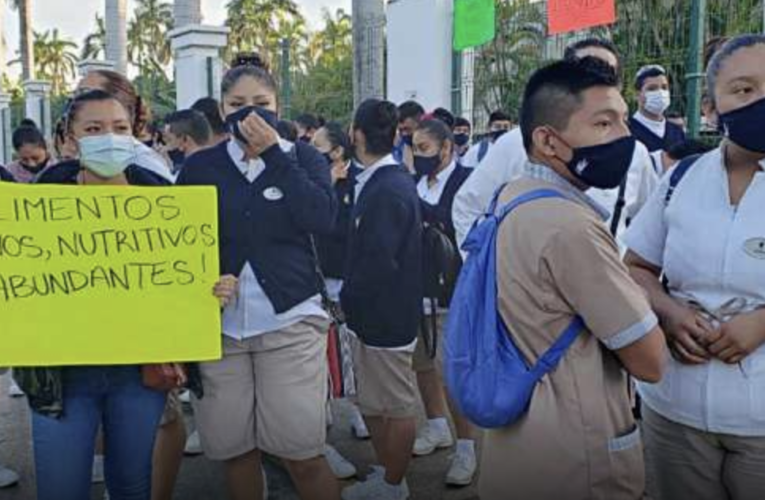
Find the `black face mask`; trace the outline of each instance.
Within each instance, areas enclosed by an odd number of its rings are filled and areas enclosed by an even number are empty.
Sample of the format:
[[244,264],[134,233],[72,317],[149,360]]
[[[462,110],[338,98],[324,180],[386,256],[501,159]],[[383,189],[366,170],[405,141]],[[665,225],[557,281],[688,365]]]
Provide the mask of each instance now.
[[332,158],[331,157],[331,153],[327,152],[328,153],[322,153],[322,155],[325,159],[327,161],[328,165],[332,166],[334,162]]
[[470,138],[469,134],[463,133],[459,133],[461,134],[455,134],[454,137],[454,141],[456,146],[458,147],[462,147],[468,144]]
[[437,170],[441,163],[441,157],[437,154],[429,157],[414,155],[414,169],[418,176],[430,176]]
[[44,161],[38,164],[34,165],[30,165],[22,163],[19,164],[26,170],[32,173],[36,174],[43,170],[47,165],[49,160],[50,159],[45,159]]
[[305,135],[298,138],[302,142],[307,144],[311,142],[311,138],[309,136]]
[[630,168],[636,145],[635,137],[628,136],[608,143],[589,147],[573,148],[573,156],[566,164],[569,170],[575,177],[588,186],[601,189],[612,189],[619,186]]
[[506,129],[501,129],[499,130],[491,131],[489,135],[492,142],[496,142],[499,138],[506,134],[509,131]]
[[239,129],[239,123],[246,119],[251,113],[255,112],[270,126],[275,129],[277,128],[278,120],[277,114],[262,107],[256,106],[248,106],[226,116],[226,124],[230,133],[238,140],[244,144],[248,144],[248,142]]
[[741,108],[719,115],[719,127],[724,136],[737,145],[751,152],[765,154],[765,99],[761,99]]

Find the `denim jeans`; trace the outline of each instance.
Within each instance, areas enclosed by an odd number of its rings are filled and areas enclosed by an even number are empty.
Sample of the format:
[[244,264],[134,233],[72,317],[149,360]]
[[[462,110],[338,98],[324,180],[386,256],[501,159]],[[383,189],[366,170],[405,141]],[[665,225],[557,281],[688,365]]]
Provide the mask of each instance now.
[[145,388],[142,384],[139,367],[133,366],[120,367],[85,367],[67,368],[64,372],[64,416],[56,419],[33,413],[32,422],[38,500],[86,500],[90,498],[91,474],[96,438],[99,428],[103,429],[105,452],[105,471],[106,485],[112,500],[150,500],[151,489],[152,455],[157,429],[164,409],[166,394]]

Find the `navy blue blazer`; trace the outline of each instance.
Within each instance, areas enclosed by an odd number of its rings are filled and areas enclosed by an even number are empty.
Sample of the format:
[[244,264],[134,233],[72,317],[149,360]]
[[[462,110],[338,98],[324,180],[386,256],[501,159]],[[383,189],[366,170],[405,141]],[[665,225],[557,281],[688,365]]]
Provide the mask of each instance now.
[[[45,184],[78,184],[78,176],[83,167],[78,160],[70,160],[64,162],[58,163],[48,167],[39,174],[34,181],[34,183]],[[139,186],[167,186],[171,184],[168,180],[149,170],[137,165],[129,165],[125,171],[125,175],[129,184]]]
[[13,177],[4,167],[0,166],[0,181],[10,182],[14,182],[14,178]]
[[310,236],[330,233],[334,226],[337,204],[326,160],[311,146],[298,141],[290,154],[284,153],[279,145],[275,145],[261,154],[266,169],[251,184],[228,153],[228,143],[224,142],[216,146],[199,151],[187,159],[175,184],[182,185],[214,185],[218,191],[218,206],[221,274],[239,275],[247,262],[251,265],[262,288],[278,313],[283,313],[319,293],[320,287]]
[[345,282],[341,295],[342,305],[347,317],[349,326],[367,345],[375,347],[401,347],[412,343],[417,336],[422,312],[422,225],[420,202],[412,176],[399,165],[382,166],[366,184],[357,200],[353,210]]
[[644,125],[638,121],[634,117],[630,117],[629,122],[630,129],[634,137],[645,145],[650,152],[654,152],[660,150],[667,151],[673,146],[686,140],[685,133],[681,127],[668,121],[666,123],[665,137],[661,138],[656,135]]
[[363,170],[351,163],[347,178],[339,180],[335,183],[334,188],[338,204],[337,216],[333,230],[329,235],[318,237],[316,242],[322,270],[326,278],[344,279],[349,235],[351,228],[352,212],[354,204],[354,196],[355,176]]

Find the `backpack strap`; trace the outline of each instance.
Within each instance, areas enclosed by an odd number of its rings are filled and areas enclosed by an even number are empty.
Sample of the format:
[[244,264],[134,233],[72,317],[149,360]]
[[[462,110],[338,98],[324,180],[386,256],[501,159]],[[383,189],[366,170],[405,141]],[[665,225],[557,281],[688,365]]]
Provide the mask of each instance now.
[[479,143],[478,160],[479,164],[481,163],[487,154],[489,149],[489,143],[488,139],[484,139]]
[[665,198],[665,206],[668,205],[678,185],[690,168],[702,155],[692,155],[680,161],[680,162],[671,173],[670,176],[669,186]]
[[548,350],[539,359],[532,370],[536,378],[539,379],[546,374],[555,369],[563,356],[579,335],[585,326],[584,320],[580,316],[576,316],[565,330]]
[[628,175],[625,176],[620,185],[617,200],[612,217],[610,229],[612,236],[616,237],[621,219],[623,211],[626,205],[626,190],[628,179]]
[[[554,198],[569,199],[557,190],[543,188],[530,191],[519,196],[512,200],[501,209],[500,213],[496,215],[499,222],[500,222],[515,209],[524,204],[541,199]],[[493,215],[493,211],[489,213]]]

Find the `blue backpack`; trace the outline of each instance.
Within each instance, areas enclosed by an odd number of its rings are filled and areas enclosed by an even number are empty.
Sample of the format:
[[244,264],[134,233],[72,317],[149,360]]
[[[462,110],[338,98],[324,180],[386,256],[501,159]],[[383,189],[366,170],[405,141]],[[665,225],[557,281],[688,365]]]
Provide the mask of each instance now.
[[473,226],[463,246],[469,254],[463,266],[450,307],[445,346],[444,373],[449,393],[465,416],[480,427],[487,428],[505,427],[519,420],[527,412],[535,386],[544,375],[555,369],[562,357],[575,340],[584,326],[583,320],[577,316],[560,337],[533,367],[529,367],[523,355],[511,339],[510,333],[500,315],[497,303],[496,243],[499,227],[503,219],[517,207],[536,200],[548,198],[566,198],[559,192],[549,189],[534,190],[516,198],[502,208],[500,214],[495,214],[500,189],[496,194],[485,217]]

